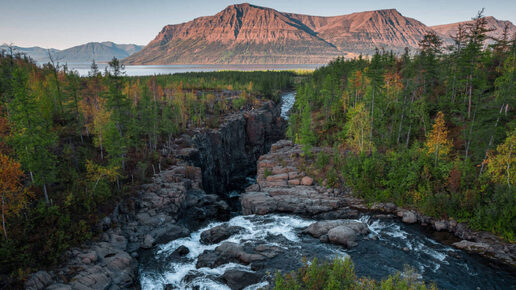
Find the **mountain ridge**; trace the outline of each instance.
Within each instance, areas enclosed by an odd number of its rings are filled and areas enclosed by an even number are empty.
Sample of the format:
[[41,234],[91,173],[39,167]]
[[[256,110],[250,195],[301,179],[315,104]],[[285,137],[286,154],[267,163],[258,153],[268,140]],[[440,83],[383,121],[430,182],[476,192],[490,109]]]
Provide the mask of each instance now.
[[[501,38],[505,25],[507,25],[509,37],[516,34],[516,27],[511,21],[505,20],[499,20],[492,16],[487,16],[483,18],[486,19],[487,28],[494,30],[487,33],[488,36],[494,38]],[[459,25],[466,26],[473,23],[473,19],[468,21],[465,21],[446,24],[431,26],[430,27],[439,34],[445,36],[453,36],[457,33]]]
[[[270,8],[244,3],[231,5],[214,15],[198,17],[190,21],[164,26],[155,38],[140,51],[123,60],[124,64],[283,64],[320,64],[325,63],[337,57],[354,57],[360,54],[372,54],[377,49],[391,50],[397,53],[403,52],[406,47],[413,50],[418,48],[418,43],[426,33],[436,30],[415,19],[403,15],[395,8],[351,13],[346,15],[332,16],[316,16],[283,12]],[[452,40],[446,33],[437,32],[447,44]]]
[[[85,44],[74,46],[66,49],[60,50],[52,48],[47,49],[36,46],[30,47],[25,47],[13,46],[16,52],[20,52],[25,54],[39,63],[45,63],[50,61],[48,53],[50,52],[55,60],[61,63],[80,63],[91,62],[94,60],[97,62],[105,62],[109,61],[114,57],[121,59],[129,56],[142,49],[144,46],[133,44],[119,44],[109,41],[102,42],[89,42]],[[8,50],[9,46],[6,44],[0,45],[0,50]]]

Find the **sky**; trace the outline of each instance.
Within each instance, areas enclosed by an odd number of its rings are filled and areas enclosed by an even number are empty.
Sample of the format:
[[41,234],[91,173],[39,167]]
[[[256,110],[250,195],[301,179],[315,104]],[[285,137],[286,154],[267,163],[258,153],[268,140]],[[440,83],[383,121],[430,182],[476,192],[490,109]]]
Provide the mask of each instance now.
[[[214,15],[229,5],[241,3],[246,1],[205,0],[39,0],[0,0],[0,44],[6,43],[24,47],[31,46],[62,49],[94,41],[112,41],[116,43],[132,43],[144,45],[151,41],[165,25],[186,22],[200,16]],[[516,0],[483,1],[475,0],[433,0],[352,0],[248,0],[251,4],[273,8],[279,11],[324,16],[333,16],[371,10],[395,8],[405,16],[414,18],[429,26],[457,22],[471,19],[482,8],[486,9],[485,14],[501,20],[509,20],[516,24]]]

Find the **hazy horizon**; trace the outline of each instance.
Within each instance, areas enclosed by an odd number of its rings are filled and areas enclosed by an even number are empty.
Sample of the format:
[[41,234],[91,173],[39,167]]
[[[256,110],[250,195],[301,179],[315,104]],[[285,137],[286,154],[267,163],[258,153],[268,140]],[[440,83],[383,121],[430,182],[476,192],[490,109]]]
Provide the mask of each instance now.
[[212,1],[201,0],[185,1],[166,1],[150,0],[145,3],[133,0],[124,1],[118,0],[106,2],[100,0],[84,1],[72,0],[68,1],[52,0],[43,1],[25,0],[12,1],[0,0],[4,11],[3,16],[0,20],[0,44],[11,44],[23,47],[34,47],[64,49],[90,42],[101,42],[110,41],[120,44],[132,44],[145,45],[154,38],[164,25],[183,23],[202,16],[214,15],[229,5],[248,2],[254,5],[268,7],[284,12],[324,16],[333,16],[365,11],[395,8],[405,16],[414,18],[429,26],[452,23],[471,19],[480,9],[485,8],[485,15],[516,23],[516,1],[502,1],[457,1],[426,1],[420,0],[408,2],[404,1],[362,1],[350,3],[335,0],[317,1],[300,0],[295,2],[282,0],[278,1],[267,0],[251,1],[228,1],[224,0]]

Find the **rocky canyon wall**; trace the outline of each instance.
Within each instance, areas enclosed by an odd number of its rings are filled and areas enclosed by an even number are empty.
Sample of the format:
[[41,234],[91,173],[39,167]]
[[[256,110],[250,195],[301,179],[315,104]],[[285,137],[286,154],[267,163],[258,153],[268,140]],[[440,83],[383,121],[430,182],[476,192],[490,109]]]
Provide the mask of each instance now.
[[256,172],[256,163],[260,155],[267,153],[270,149],[272,144],[283,138],[287,123],[280,116],[280,106],[269,102],[258,109],[243,113],[237,113],[226,117],[224,124],[218,129],[198,131],[193,138],[193,144],[197,151],[191,153],[193,165],[202,168],[203,189],[208,193],[221,195],[231,190],[245,182],[245,178]]

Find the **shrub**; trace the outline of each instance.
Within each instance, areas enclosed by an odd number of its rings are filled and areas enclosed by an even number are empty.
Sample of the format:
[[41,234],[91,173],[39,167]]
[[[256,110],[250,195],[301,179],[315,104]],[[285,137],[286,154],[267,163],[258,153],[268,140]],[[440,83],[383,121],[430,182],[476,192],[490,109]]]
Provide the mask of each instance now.
[[279,273],[276,274],[274,289],[280,290],[301,289],[326,289],[330,290],[337,289],[410,289],[436,289],[435,285],[426,286],[423,282],[418,281],[412,273],[412,270],[406,270],[407,274],[401,275],[400,273],[390,276],[379,282],[372,279],[364,278],[358,278],[355,273],[353,264],[350,258],[342,259],[337,258],[331,262],[319,263],[316,257],[312,262],[304,261],[304,266],[300,268],[297,272],[293,272],[283,275]]
[[272,171],[268,168],[267,167],[264,171],[264,178],[266,178],[271,175],[272,175]]

